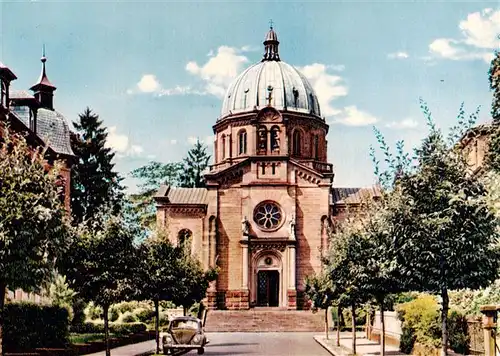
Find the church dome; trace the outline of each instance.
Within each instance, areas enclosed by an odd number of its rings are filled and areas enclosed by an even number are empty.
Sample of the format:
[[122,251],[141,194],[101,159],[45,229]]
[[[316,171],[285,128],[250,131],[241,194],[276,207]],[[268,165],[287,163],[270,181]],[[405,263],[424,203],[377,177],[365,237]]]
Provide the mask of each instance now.
[[278,49],[278,41],[276,33],[272,27],[266,35],[264,43],[266,50],[262,61],[249,67],[233,81],[225,95],[221,113],[221,118],[234,114],[238,114],[260,109],[267,106],[271,106],[278,110],[310,114],[320,117],[320,109],[317,97],[311,85],[302,73],[292,66],[280,60]]

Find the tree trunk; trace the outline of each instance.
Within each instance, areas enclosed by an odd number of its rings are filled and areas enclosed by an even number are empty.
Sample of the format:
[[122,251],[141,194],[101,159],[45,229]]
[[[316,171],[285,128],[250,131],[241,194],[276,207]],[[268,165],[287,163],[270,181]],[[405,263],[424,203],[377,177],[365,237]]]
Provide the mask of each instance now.
[[382,298],[382,301],[379,303],[380,307],[380,319],[381,325],[380,344],[380,354],[381,356],[385,356],[385,329],[384,310],[384,303]]
[[159,348],[159,300],[154,300],[155,312],[155,331],[156,349],[156,353],[158,354],[160,353]]
[[329,337],[328,322],[328,315],[329,309],[330,308],[326,307],[325,312],[325,330],[326,338],[328,341]]
[[448,288],[444,287],[441,292],[442,302],[442,316],[441,314],[442,320],[442,346],[441,355],[443,356],[447,356],[448,354],[448,334],[447,321],[449,305],[449,301],[447,289]]
[[183,305],[183,315],[186,316],[187,314],[187,307],[184,307]]
[[103,305],[104,321],[105,341],[106,349],[106,353],[105,351],[106,356],[110,356],[111,355],[110,351],[109,338],[109,322],[108,317],[109,305]]
[[353,303],[351,304],[352,320],[352,350],[354,355],[356,355],[356,316],[355,311],[356,311],[355,307],[355,303]]
[[337,321],[338,325],[337,326],[337,340],[336,345],[340,347],[340,336],[341,320],[342,308],[339,306],[338,305],[337,312]]
[[3,354],[3,327],[4,323],[3,318],[6,290],[6,286],[4,282],[0,282],[0,356],[4,355]]

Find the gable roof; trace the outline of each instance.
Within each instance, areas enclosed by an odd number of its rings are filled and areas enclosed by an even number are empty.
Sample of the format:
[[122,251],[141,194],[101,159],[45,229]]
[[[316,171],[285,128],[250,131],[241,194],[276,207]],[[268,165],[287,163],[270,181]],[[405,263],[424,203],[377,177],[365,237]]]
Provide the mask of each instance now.
[[381,191],[379,186],[375,185],[370,187],[356,188],[349,187],[337,188],[333,188],[331,192],[330,199],[331,197],[330,203],[331,205],[354,204],[360,204],[368,198],[374,199],[375,198],[379,198],[382,196]]
[[159,190],[155,196],[155,198],[160,199],[166,199],[166,203],[173,204],[201,205],[205,205],[208,204],[208,190],[205,188],[193,188],[173,187],[166,185],[162,185]]

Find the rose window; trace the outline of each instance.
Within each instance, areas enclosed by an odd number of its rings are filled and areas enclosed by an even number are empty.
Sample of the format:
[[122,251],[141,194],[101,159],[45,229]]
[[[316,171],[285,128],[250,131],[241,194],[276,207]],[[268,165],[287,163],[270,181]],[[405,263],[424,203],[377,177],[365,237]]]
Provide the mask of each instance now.
[[254,216],[254,220],[258,225],[261,229],[270,230],[276,229],[282,224],[283,216],[280,207],[276,203],[270,202],[264,202],[259,205],[255,210]]

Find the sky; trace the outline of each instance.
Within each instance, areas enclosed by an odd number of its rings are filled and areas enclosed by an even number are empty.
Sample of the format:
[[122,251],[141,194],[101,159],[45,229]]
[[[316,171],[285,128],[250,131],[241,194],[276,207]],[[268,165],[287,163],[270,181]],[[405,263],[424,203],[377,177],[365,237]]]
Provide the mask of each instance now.
[[444,130],[454,125],[462,101],[468,114],[481,107],[479,122],[488,121],[491,102],[488,79],[489,64],[500,43],[500,3],[477,1],[385,1],[275,2],[233,1],[180,2],[160,1],[0,1],[0,61],[10,67],[19,78],[13,84],[13,89],[28,89],[39,78],[43,43],[46,48],[48,78],[57,88],[54,101],[56,109],[65,115],[70,125],[87,106],[100,115],[109,132],[108,143],[116,152],[116,168],[125,178],[129,191],[135,191],[137,182],[129,177],[129,172],[152,161],[171,162],[181,160],[198,137],[213,151],[213,126],[219,116],[225,91],[235,77],[262,57],[263,42],[271,18],[279,38],[281,59],[301,70],[311,83],[318,97],[323,115],[330,126],[328,137],[328,160],[334,164],[334,186],[365,186],[375,183],[369,147],[378,145],[372,127],[379,129],[393,148],[397,140],[404,140],[408,150],[417,145],[427,132],[425,119],[421,112],[419,98],[426,101],[438,126]]

